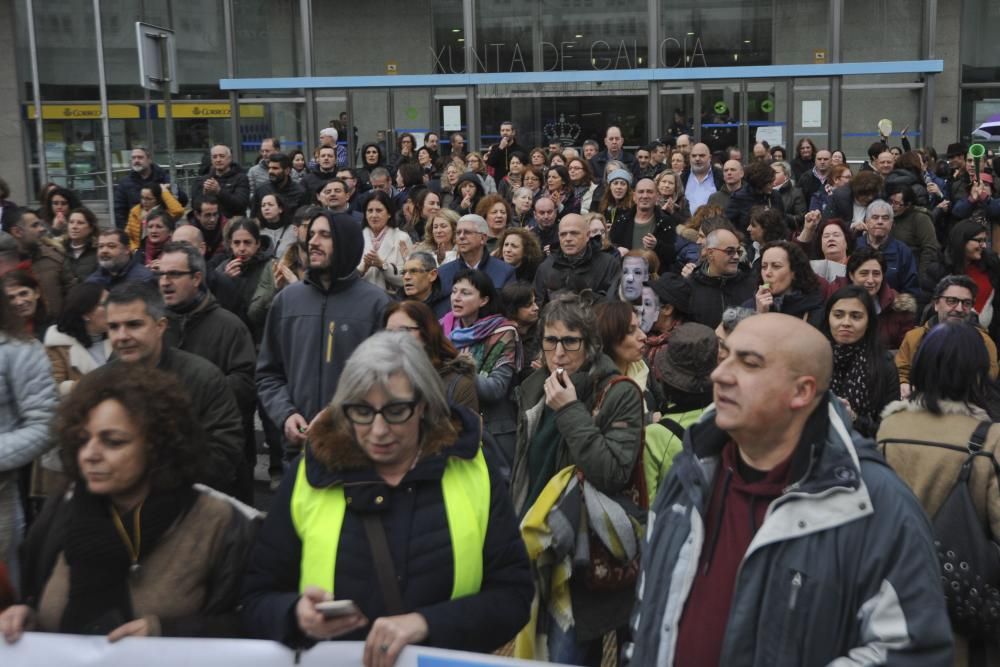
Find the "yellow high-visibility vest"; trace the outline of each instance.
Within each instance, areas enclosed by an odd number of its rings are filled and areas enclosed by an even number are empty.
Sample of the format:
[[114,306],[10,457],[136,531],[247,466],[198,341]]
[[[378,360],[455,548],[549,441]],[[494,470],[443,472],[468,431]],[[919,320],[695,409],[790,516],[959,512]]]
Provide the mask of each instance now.
[[[483,571],[483,551],[488,523],[490,502],[490,483],[488,469],[481,448],[472,460],[449,457],[441,482],[454,560],[454,577],[451,599],[472,595],[480,590]],[[318,489],[309,484],[306,477],[304,456],[299,464],[291,501],[291,517],[302,546],[299,586],[300,593],[309,584],[333,593],[337,552],[347,504],[342,485]]]

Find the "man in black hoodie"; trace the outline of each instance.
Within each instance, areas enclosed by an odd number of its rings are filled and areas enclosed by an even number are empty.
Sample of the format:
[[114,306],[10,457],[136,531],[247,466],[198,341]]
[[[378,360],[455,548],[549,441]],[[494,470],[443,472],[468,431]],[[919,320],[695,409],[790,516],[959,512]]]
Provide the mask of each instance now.
[[346,361],[359,344],[379,329],[383,310],[391,300],[384,290],[360,278],[356,269],[362,258],[364,243],[361,228],[350,215],[322,211],[309,222],[307,231],[309,262],[305,278],[282,289],[275,298],[269,311],[257,363],[256,383],[259,397],[267,412],[277,425],[283,428],[285,439],[292,446],[286,450],[292,457],[303,444],[309,423],[331,399]]

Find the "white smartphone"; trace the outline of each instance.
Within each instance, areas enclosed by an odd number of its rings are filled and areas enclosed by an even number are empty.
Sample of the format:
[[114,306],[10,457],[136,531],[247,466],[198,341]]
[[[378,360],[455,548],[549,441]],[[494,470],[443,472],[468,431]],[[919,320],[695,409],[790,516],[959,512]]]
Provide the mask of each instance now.
[[360,610],[352,600],[331,600],[317,603],[315,606],[316,610],[320,612],[327,619],[345,616],[355,613],[360,613]]

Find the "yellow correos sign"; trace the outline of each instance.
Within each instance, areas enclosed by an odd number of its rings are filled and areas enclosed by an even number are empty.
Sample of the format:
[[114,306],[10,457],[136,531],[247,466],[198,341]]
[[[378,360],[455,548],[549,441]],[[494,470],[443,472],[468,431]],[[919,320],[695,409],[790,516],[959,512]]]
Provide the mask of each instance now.
[[[77,104],[71,105],[49,104],[42,104],[42,120],[101,119],[101,104]],[[109,119],[137,119],[141,117],[139,105],[130,104],[108,104]],[[38,116],[34,104],[27,104],[26,109],[28,119],[33,120]]]
[[[197,118],[216,119],[227,119],[231,117],[231,105],[227,103],[175,103],[171,104],[172,117],[177,118],[192,119]],[[240,116],[244,118],[264,118],[263,104],[240,104]],[[163,119],[166,114],[165,104],[156,104],[156,116]]]

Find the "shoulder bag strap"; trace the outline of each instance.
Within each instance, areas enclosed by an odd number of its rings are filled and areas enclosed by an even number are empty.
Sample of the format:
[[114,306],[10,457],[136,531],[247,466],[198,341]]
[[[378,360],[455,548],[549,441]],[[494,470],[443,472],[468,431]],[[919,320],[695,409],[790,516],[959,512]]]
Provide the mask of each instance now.
[[659,424],[667,429],[680,440],[683,440],[685,429],[680,423],[668,416],[664,416],[660,421]]
[[376,573],[388,616],[402,614],[404,610],[395,569],[387,541],[384,528],[379,514],[373,513],[363,513],[363,523],[371,550]]

